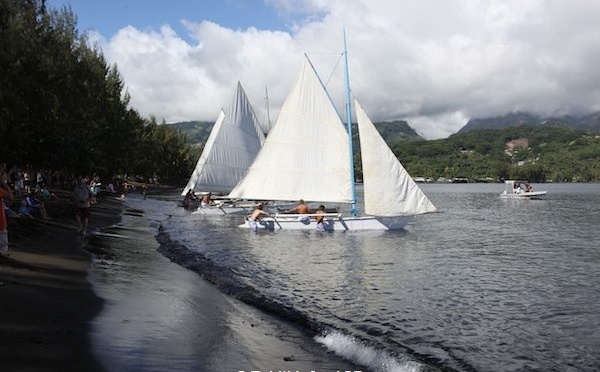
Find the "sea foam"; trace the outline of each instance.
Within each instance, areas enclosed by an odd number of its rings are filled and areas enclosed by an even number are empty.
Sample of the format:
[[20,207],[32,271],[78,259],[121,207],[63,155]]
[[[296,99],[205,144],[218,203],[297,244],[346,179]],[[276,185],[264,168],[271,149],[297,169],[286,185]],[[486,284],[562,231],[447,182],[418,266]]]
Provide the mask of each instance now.
[[327,347],[327,349],[344,358],[350,361],[364,366],[372,370],[379,372],[422,372],[422,365],[403,356],[393,356],[384,350],[380,350],[368,345],[354,337],[346,335],[337,330],[332,330],[315,336],[315,340]]

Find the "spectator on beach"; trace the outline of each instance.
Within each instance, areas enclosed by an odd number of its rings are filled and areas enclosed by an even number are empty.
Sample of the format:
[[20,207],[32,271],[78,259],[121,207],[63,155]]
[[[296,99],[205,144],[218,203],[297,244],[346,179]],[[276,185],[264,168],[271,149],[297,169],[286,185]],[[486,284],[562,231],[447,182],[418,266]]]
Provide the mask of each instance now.
[[77,230],[85,236],[87,230],[90,214],[90,205],[91,193],[89,187],[87,183],[87,179],[82,177],[78,181],[78,182],[73,191],[73,195],[75,203],[76,211],[75,216],[78,224],[79,230]]
[[10,203],[13,197],[10,189],[5,182],[5,175],[3,171],[0,175],[0,255],[6,255],[8,252],[8,232],[7,230],[8,226],[5,212],[4,207],[5,200]]
[[91,193],[90,204],[96,204],[97,201],[96,198],[99,192],[101,184],[97,180],[95,176],[94,178],[92,178],[89,184],[90,191]]
[[42,183],[40,193],[41,196],[43,201],[56,202],[58,202],[58,198],[55,194],[55,193],[50,191],[45,183]]
[[21,202],[21,206],[19,210],[19,215],[24,216],[33,217],[38,216],[47,221],[49,218],[45,208],[45,204],[37,198],[37,194],[35,191],[31,191]]
[[39,171],[37,172],[36,181],[36,189],[41,189],[42,185],[44,182],[44,178],[41,171]]
[[114,182],[111,178],[111,182],[110,180],[107,187],[108,191],[112,194],[115,194],[116,192],[114,184]]
[[29,194],[31,190],[30,191],[31,185],[31,180],[30,175],[28,170],[26,169],[23,173],[23,177],[24,189],[26,194]]
[[124,200],[126,197],[129,191],[129,185],[127,181],[124,181],[122,185],[122,191],[123,191],[120,197],[121,200]]
[[145,200],[147,197],[148,187],[148,183],[144,183],[142,186],[143,199]]

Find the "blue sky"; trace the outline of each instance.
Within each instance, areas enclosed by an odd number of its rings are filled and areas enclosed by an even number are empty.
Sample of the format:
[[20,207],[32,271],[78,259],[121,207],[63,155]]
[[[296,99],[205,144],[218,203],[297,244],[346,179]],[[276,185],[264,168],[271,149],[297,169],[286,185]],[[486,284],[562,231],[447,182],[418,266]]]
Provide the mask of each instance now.
[[266,4],[263,0],[98,0],[47,0],[48,5],[55,8],[60,8],[68,4],[77,16],[79,31],[96,30],[104,36],[109,38],[122,28],[131,25],[141,30],[158,29],[163,25],[168,24],[183,37],[187,37],[187,30],[181,24],[182,20],[199,22],[205,20],[217,23],[223,26],[234,29],[246,29],[250,27],[272,30],[286,30],[286,22],[279,15],[275,8]]
[[576,115],[600,111],[600,28],[600,1],[578,0],[451,0],[46,0],[50,8],[69,3],[77,17],[79,31],[89,30],[89,40],[100,47],[108,62],[117,65],[131,99],[130,104],[144,116],[153,116],[168,123],[193,120],[214,121],[220,110],[231,101],[237,82],[241,82],[259,116],[266,117],[265,90],[268,86],[270,117],[275,119],[307,52],[322,77],[333,76],[329,92],[338,97],[335,86],[340,80],[334,68],[342,50],[342,32],[346,29],[352,93],[373,121],[405,120],[421,135],[429,139],[442,138],[456,132],[472,118],[485,118],[518,111],[545,116]]

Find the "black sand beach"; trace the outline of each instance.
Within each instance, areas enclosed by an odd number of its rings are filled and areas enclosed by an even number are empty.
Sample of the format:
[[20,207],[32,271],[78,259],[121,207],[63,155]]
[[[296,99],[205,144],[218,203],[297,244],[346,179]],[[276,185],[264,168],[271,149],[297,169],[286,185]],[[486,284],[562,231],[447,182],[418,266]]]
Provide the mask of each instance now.
[[[46,204],[51,221],[34,220],[27,218],[9,218],[9,238],[10,244],[9,257],[0,257],[0,358],[3,371],[104,371],[91,352],[88,334],[90,329],[89,322],[100,312],[103,302],[94,292],[88,278],[88,270],[92,262],[92,255],[84,250],[85,242],[78,233],[68,193],[63,193],[61,202]],[[89,230],[95,230],[119,222],[122,204],[119,200],[107,198],[93,207]]]
[[197,274],[170,261],[159,253],[155,227],[149,228],[141,210],[129,210],[126,204],[116,198],[105,198],[92,207],[90,223],[91,234],[82,241],[76,231],[76,224],[69,205],[63,202],[47,207],[52,221],[11,219],[9,229],[11,247],[10,256],[0,260],[0,355],[3,371],[265,371],[272,370],[317,371],[362,370],[327,351],[302,330],[224,294]]

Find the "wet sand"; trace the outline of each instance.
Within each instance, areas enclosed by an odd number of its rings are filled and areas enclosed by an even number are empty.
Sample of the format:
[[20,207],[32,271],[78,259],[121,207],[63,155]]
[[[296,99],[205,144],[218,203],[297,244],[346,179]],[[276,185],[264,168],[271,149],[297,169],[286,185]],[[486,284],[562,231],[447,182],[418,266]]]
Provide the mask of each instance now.
[[157,240],[158,222],[150,222],[144,216],[143,201],[129,202],[126,206],[121,224],[104,230],[89,244],[100,252],[90,274],[96,290],[106,302],[102,313],[93,320],[92,339],[93,347],[107,371],[339,371],[357,371],[362,369],[336,356],[314,341],[311,335],[282,320],[243,303],[233,296],[224,294],[196,273],[172,262],[161,254]]
[[[88,334],[90,329],[89,323],[101,310],[103,302],[94,292],[88,278],[88,270],[92,262],[92,255],[84,250],[85,241],[77,231],[77,227],[68,193],[61,193],[60,203],[46,203],[51,221],[34,220],[27,218],[9,218],[9,257],[0,257],[0,358],[2,371],[104,371],[91,351]],[[116,199],[106,198],[92,208],[89,231],[119,222],[122,203]]]
[[9,226],[10,258],[0,258],[0,356],[2,371],[251,371],[287,370],[312,371],[362,370],[327,351],[303,330],[225,295],[197,274],[170,261],[158,252],[158,243],[155,238],[158,226],[150,226],[141,209],[132,208],[115,198],[105,198],[93,207],[90,228],[94,232],[82,241],[77,233],[71,207],[62,203],[48,208],[52,221],[11,220]]

